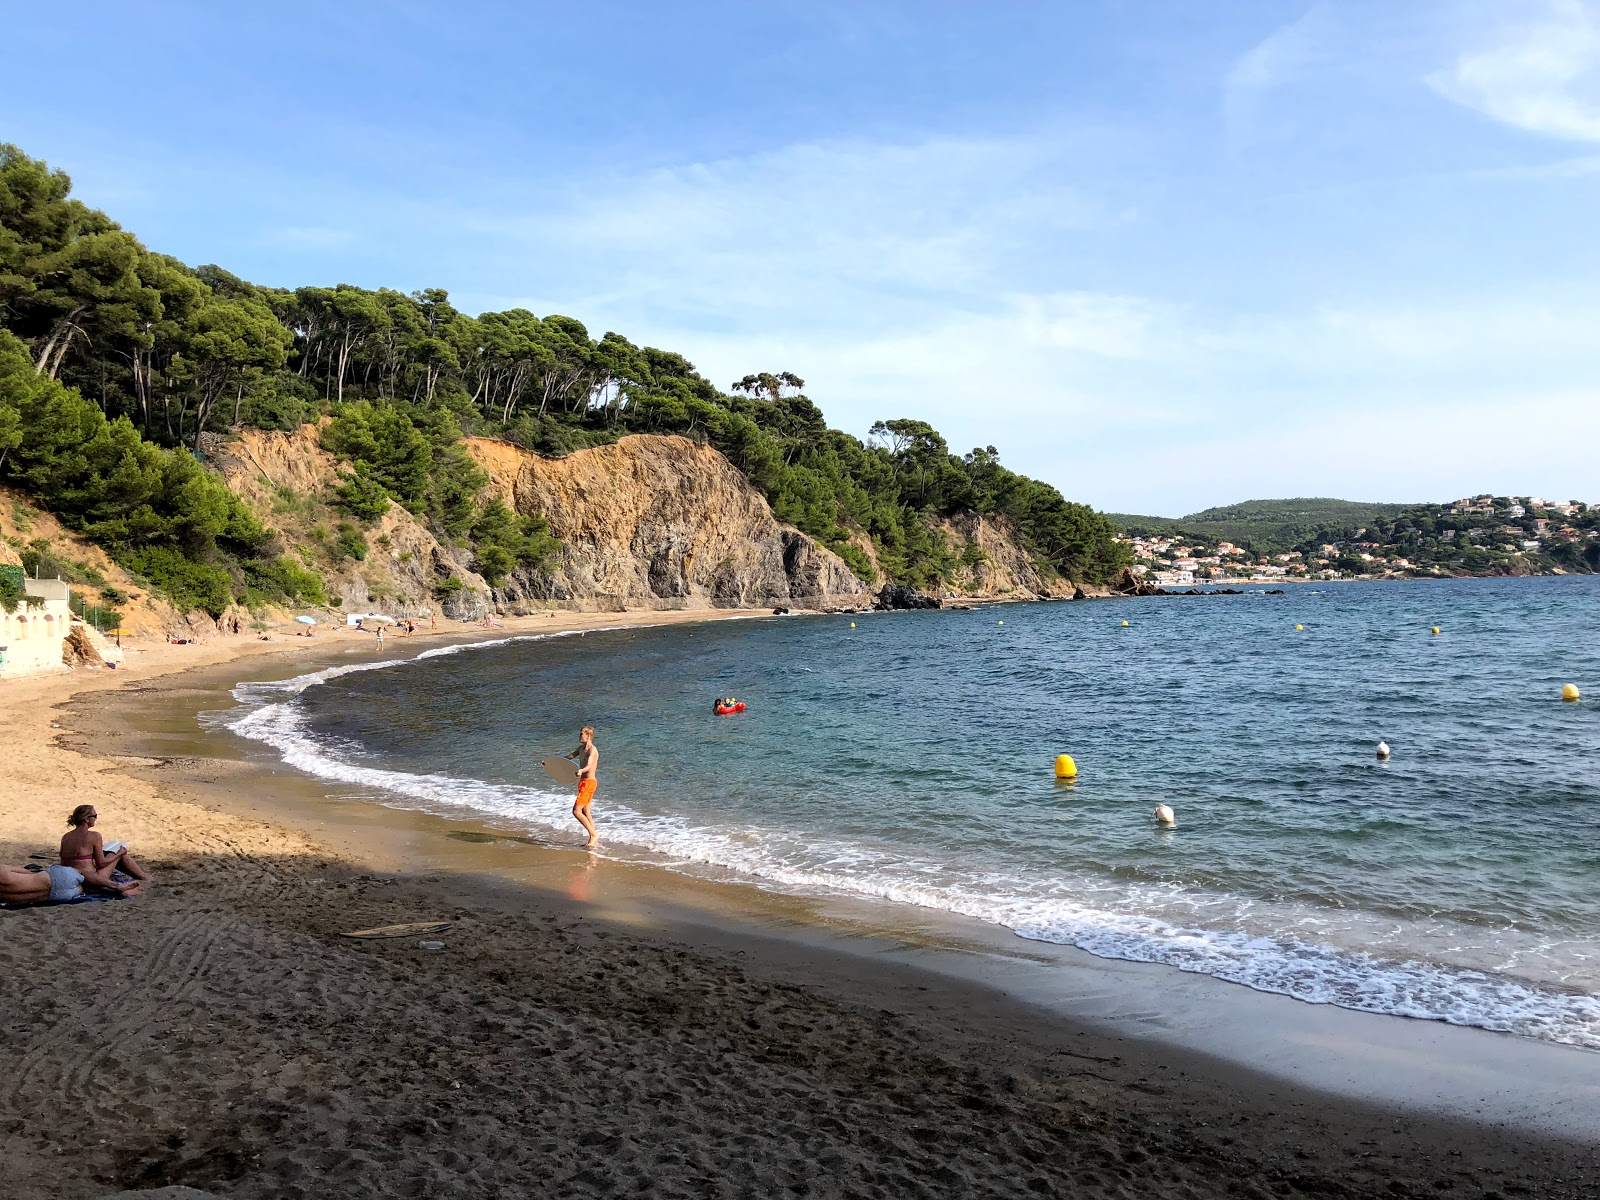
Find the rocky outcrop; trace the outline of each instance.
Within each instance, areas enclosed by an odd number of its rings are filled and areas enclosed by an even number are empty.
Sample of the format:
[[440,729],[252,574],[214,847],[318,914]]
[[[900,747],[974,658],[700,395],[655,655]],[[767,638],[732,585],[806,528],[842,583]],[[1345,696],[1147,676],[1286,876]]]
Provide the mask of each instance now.
[[916,588],[887,582],[879,592],[874,603],[874,608],[881,611],[936,609],[942,607],[942,601],[938,598],[920,591]]
[[101,668],[106,666],[106,660],[89,634],[88,627],[80,623],[73,623],[63,641],[62,654],[63,664],[70,667],[80,667]]
[[1021,545],[1021,540],[1008,519],[1000,514],[963,513],[937,521],[933,527],[962,561],[947,587],[940,594],[947,598],[1032,600],[1038,598],[1072,598],[1077,587],[1071,580],[1041,571],[1034,559]]
[[514,512],[544,516],[561,545],[553,561],[539,569],[519,571],[497,594],[511,607],[541,605],[553,601],[582,607],[818,607],[859,603],[868,591],[841,558],[806,535],[775,520],[765,500],[721,453],[683,437],[637,435],[555,460],[494,439],[468,438],[467,448]]
[[1150,581],[1142,579],[1134,574],[1131,568],[1124,567],[1117,579],[1111,586],[1111,592],[1116,595],[1131,596],[1167,595],[1164,589]]
[[[287,548],[323,575],[332,605],[351,612],[392,609],[414,615],[437,607],[451,619],[478,619],[493,603],[487,583],[471,569],[469,552],[440,542],[418,519],[397,503],[361,532],[367,548],[359,559],[339,550],[337,526],[349,518],[327,505],[342,476],[341,466],[319,444],[319,425],[309,424],[287,433],[247,429],[228,439],[208,435],[202,440],[208,461],[267,524],[281,534]],[[250,622],[249,614],[223,614],[224,628]],[[453,578],[460,581],[460,589],[436,594],[436,585]]]

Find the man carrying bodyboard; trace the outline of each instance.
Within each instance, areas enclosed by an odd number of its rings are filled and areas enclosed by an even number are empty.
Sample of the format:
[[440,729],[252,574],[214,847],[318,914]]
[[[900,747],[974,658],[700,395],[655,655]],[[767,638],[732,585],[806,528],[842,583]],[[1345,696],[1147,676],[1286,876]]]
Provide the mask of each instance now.
[[587,831],[586,849],[595,849],[599,844],[599,838],[590,813],[590,805],[597,789],[597,771],[599,752],[594,743],[594,727],[585,726],[581,729],[579,746],[566,757],[576,760],[578,767],[577,780],[578,790],[572,811],[574,816]]

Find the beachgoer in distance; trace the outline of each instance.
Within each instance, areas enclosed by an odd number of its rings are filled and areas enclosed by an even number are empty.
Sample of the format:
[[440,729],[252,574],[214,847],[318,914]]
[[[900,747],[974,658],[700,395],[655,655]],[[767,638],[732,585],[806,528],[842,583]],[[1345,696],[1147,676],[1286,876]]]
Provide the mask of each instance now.
[[592,849],[598,846],[599,838],[590,813],[590,806],[597,789],[597,771],[599,752],[594,743],[594,727],[584,726],[580,733],[580,745],[566,757],[577,760],[578,766],[578,793],[572,811],[574,816],[589,834],[584,848]]
[[100,833],[93,829],[98,815],[93,805],[81,804],[74,809],[68,819],[70,830],[61,840],[59,851],[61,865],[79,871],[90,884],[119,891],[124,889],[110,878],[112,871],[119,870],[139,881],[149,880],[149,875],[133,857],[125,845],[117,841],[106,846]]

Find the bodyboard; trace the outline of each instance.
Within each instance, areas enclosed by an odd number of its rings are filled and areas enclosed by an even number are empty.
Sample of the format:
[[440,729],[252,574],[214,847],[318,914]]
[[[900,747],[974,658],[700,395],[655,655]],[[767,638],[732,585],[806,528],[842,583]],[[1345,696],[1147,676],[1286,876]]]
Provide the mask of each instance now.
[[571,785],[575,784],[577,779],[577,767],[568,759],[552,756],[544,759],[541,764],[547,776],[556,782]]

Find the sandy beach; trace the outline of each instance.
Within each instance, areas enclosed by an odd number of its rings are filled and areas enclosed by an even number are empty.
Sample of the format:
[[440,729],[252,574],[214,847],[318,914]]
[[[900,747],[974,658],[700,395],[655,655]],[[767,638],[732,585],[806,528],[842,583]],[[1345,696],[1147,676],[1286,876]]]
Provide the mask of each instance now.
[[[5,1196],[78,1198],[180,1184],[225,1196],[828,1196],[1339,1197],[1408,1195],[1586,1197],[1600,1192],[1597,1143],[1315,1090],[1103,1021],[1081,1020],[916,960],[944,956],[993,963],[993,944],[960,945],[959,931],[871,930],[866,916],[677,877],[486,829],[333,797],[287,770],[262,770],[193,728],[193,706],[232,677],[373,650],[370,637],[342,631],[314,639],[135,646],[127,669],[36,678],[9,684],[0,729],[9,785],[0,796],[0,863],[51,851],[74,804],[96,803],[105,835],[130,842],[159,877],[148,896],[135,901],[0,913],[5,1013],[0,1128]],[[389,638],[389,657],[458,639],[736,615],[655,612],[527,618],[432,638]],[[435,953],[417,940],[349,941],[342,931],[434,918],[451,923]]]

